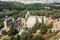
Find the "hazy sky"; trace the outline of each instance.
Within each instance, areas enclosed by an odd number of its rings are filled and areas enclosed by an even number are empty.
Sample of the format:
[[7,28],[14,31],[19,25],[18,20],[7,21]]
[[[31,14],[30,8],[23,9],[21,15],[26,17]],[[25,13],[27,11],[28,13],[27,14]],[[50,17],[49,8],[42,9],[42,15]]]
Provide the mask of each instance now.
[[60,2],[60,0],[0,0],[1,1],[13,1],[17,2],[28,3],[45,3],[45,2],[49,3],[56,2]]

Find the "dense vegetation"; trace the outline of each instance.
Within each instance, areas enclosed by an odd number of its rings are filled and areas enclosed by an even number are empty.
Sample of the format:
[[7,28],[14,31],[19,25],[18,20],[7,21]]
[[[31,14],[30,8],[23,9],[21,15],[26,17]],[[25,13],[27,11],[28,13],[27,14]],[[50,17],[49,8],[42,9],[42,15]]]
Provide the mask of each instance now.
[[[43,6],[48,6],[52,8],[59,9],[60,9],[60,7],[58,6],[57,8],[55,5],[58,5],[60,4],[60,3],[56,3],[46,4],[37,3],[33,4],[26,4],[14,2],[0,2],[0,9],[7,9],[14,10],[12,9],[23,10],[27,10],[25,9],[34,10],[39,10],[43,8],[45,7]],[[53,6],[53,5],[54,5],[54,6]]]
[[[47,16],[52,15],[52,18],[56,17],[55,18],[59,18],[60,16],[60,9],[59,11],[60,7],[60,6],[55,7],[57,6],[52,6],[55,5],[59,5],[60,3],[56,3],[46,4],[37,3],[33,4],[26,4],[14,2],[1,2],[0,0],[0,27],[3,27],[3,23],[4,19],[8,18],[9,17],[14,17],[15,19],[20,16],[21,17],[25,17],[26,11],[27,10],[29,10],[32,16],[33,15],[43,15]],[[46,9],[43,7],[47,6],[48,7],[49,5],[50,9],[45,10],[47,11],[43,10]],[[8,9],[10,11],[6,12],[4,11],[3,13],[3,9]],[[57,10],[58,10],[58,11],[57,12]],[[54,16],[54,14],[55,14],[55,15]],[[58,16],[56,16],[56,15],[57,15]]]
[[[56,3],[46,4],[37,3],[33,4],[26,4],[14,2],[0,2],[0,27],[3,27],[4,26],[3,23],[4,20],[9,17],[14,17],[16,19],[19,17],[23,17],[24,18],[27,11],[28,10],[29,10],[31,15],[36,15],[40,16],[40,15],[44,16],[48,16],[46,17],[51,16],[54,20],[56,18],[60,18],[60,6],[56,6],[54,5],[59,5],[60,3]],[[19,32],[15,29],[17,28],[11,27],[9,31],[7,33],[4,29],[2,32],[2,34],[6,35],[9,34],[7,35],[12,36],[10,40],[48,40],[50,38],[52,39],[50,40],[55,39],[50,37],[52,37],[56,35],[57,33],[58,32],[53,32],[50,30],[48,30],[52,28],[52,23],[48,25],[39,23],[36,19],[36,24],[32,27],[34,28],[28,29],[29,28],[24,28],[24,30],[26,31],[22,32],[21,36],[19,35],[15,37],[15,35]],[[50,7],[50,9],[46,9],[45,11],[45,6],[48,7]],[[7,11],[3,11],[3,9],[8,9],[9,11],[5,12]],[[37,30],[39,30],[41,31],[37,33]],[[27,31],[28,31],[28,32],[27,33]],[[35,34],[35,35],[34,36],[34,34]]]

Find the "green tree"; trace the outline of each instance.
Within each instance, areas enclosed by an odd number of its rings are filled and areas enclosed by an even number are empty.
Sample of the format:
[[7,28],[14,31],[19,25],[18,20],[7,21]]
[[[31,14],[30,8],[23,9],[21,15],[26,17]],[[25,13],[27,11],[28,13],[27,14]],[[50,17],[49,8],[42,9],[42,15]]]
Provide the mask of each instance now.
[[48,29],[50,29],[53,27],[53,23],[51,23],[47,25],[46,24],[42,24],[44,25],[40,28],[42,34],[43,34],[47,33]]
[[20,40],[20,35],[17,35],[17,40]]
[[7,31],[3,30],[2,33],[4,35],[8,34],[7,33]]
[[18,40],[17,37],[13,36],[11,36],[13,37],[9,39],[11,40]]
[[11,36],[15,35],[19,32],[18,31],[15,27],[11,27],[9,31],[8,30],[8,35]]
[[23,31],[21,35],[21,36],[20,40],[27,40],[27,32],[25,31]]
[[43,40],[43,38],[41,34],[36,34],[38,35],[34,35],[32,38],[32,40]]

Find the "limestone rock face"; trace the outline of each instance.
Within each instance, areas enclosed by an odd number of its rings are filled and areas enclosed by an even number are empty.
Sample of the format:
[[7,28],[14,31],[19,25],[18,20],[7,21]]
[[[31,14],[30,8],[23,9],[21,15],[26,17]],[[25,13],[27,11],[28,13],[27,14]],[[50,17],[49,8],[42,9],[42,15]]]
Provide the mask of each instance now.
[[30,16],[27,21],[26,23],[26,27],[30,28],[33,27],[34,23],[35,25],[36,17],[34,16]]
[[9,29],[12,25],[14,21],[14,18],[8,18],[4,20],[4,29],[9,30]]
[[57,18],[55,21],[54,19],[53,26],[52,30],[56,31],[60,30],[60,19],[58,22]]
[[[35,16],[31,16],[27,19],[26,23],[26,27],[31,28],[33,27],[36,22],[36,17],[38,19],[39,23],[42,23],[42,16]],[[47,17],[43,16],[44,18],[44,22],[45,24],[50,23],[54,20],[49,17]]]

